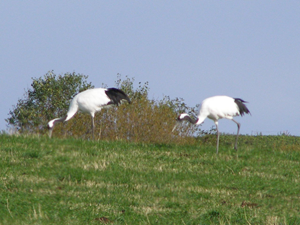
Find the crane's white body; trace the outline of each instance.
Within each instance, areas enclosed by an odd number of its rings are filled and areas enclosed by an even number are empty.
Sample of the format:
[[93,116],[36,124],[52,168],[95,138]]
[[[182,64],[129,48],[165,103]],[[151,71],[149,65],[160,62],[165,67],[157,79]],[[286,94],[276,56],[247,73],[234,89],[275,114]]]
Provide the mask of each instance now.
[[[50,130],[49,136],[51,137],[53,128],[56,122],[65,122],[69,120],[79,111],[84,112],[82,113],[87,113],[91,116],[92,120],[92,125],[93,137],[94,135],[94,121],[95,113],[101,111],[101,109],[105,107],[109,107],[113,105],[118,105],[122,99],[127,100],[130,104],[130,101],[128,97],[125,93],[118,89],[112,88],[106,89],[108,88],[97,88],[93,89],[89,89],[82,92],[78,94],[71,100],[69,108],[66,116],[60,118],[56,118],[48,122],[48,127]],[[113,93],[113,96],[108,94],[108,92]]]
[[[237,149],[237,142],[240,128],[240,124],[232,118],[238,116],[245,114],[251,113],[250,112],[247,107],[242,103],[246,102],[241,99],[224,96],[213,96],[206,99],[202,101],[197,119],[197,120],[192,119],[187,113],[180,114],[177,121],[187,120],[192,123],[198,125],[202,124],[206,118],[213,120],[216,126],[217,132],[217,152],[218,154],[219,142],[219,137],[218,120],[224,118],[231,120],[236,123],[238,128],[236,140],[235,145],[235,149]],[[176,126],[172,129],[174,130]]]
[[239,109],[233,98],[226,96],[213,96],[215,97],[210,97],[204,100],[201,104],[198,116],[198,120],[196,124],[198,125],[204,122],[205,119],[208,118],[214,121],[214,122],[219,120],[220,119],[224,118],[232,120],[234,116],[239,116],[240,114]]
[[[101,111],[102,108],[106,106],[107,102],[111,101],[105,93],[106,88],[96,88],[94,89],[89,89],[78,94],[71,100],[67,114],[67,115],[64,120],[64,122],[69,120],[76,114],[78,110],[84,113],[88,113],[89,114],[93,117],[95,116],[95,113]],[[51,128],[54,126],[54,122],[61,118],[56,118],[48,122],[48,127]]]

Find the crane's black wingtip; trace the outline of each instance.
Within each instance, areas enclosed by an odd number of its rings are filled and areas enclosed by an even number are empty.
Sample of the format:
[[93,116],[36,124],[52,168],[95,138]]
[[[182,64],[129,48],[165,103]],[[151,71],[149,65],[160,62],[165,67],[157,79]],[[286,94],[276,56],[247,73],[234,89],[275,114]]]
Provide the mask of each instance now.
[[238,106],[240,115],[243,116],[244,114],[248,114],[252,115],[251,114],[249,110],[245,104],[243,103],[249,103],[239,98],[234,98],[234,100],[237,105]]
[[105,91],[106,95],[110,98],[111,102],[111,104],[119,105],[121,101],[121,100],[125,100],[130,104],[131,102],[129,98],[125,92],[119,89],[115,88],[109,88]]

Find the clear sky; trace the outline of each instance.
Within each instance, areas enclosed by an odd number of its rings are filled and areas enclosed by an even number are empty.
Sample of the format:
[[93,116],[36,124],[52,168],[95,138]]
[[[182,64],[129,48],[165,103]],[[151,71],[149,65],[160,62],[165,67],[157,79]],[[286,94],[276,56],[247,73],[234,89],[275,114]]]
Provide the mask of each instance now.
[[[74,72],[87,75],[94,86],[101,87],[103,83],[113,87],[118,73],[135,78],[137,87],[139,81],[143,83],[149,80],[150,98],[161,99],[165,94],[172,98],[182,97],[189,106],[194,106],[207,97],[218,95],[225,95],[245,99],[253,116],[248,115],[235,119],[241,123],[241,134],[277,134],[285,132],[300,136],[300,0],[283,1],[271,0],[237,1],[180,1],[176,0],[168,1],[103,1],[99,0],[71,1],[60,0],[46,1],[0,1],[0,89],[1,93],[0,122],[0,130],[5,130],[8,113],[30,86],[32,77],[40,77],[52,70],[57,74],[63,74],[67,72]],[[221,132],[231,133],[236,132],[236,125],[230,121],[220,120],[219,127]],[[207,119],[203,125],[203,129],[211,129],[213,122]]]

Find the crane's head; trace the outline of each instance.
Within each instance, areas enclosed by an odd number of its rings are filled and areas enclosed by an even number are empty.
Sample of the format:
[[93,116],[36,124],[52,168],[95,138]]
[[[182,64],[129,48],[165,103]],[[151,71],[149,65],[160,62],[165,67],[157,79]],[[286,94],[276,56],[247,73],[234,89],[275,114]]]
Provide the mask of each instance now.
[[54,125],[54,121],[52,120],[48,122],[48,129],[53,129]]
[[172,130],[173,133],[174,131],[179,124],[184,120],[185,120],[186,117],[190,117],[189,116],[187,113],[183,113],[179,115],[176,120],[177,123],[176,124]]
[[49,137],[50,138],[51,138],[53,129],[54,127],[54,120],[52,120],[48,122]]
[[177,119],[177,121],[188,120],[187,118],[191,118],[190,117],[187,113],[183,113],[179,115]]

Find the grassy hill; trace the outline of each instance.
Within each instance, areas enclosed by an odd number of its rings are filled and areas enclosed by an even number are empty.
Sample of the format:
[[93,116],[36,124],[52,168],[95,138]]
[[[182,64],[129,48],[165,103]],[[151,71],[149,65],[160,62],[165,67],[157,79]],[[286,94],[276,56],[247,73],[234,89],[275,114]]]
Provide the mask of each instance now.
[[70,139],[50,139],[43,137],[10,136],[4,134],[0,136],[0,224],[196,224],[300,224],[300,137],[284,136],[241,136],[239,140],[239,151],[233,150],[234,136],[221,136],[219,155],[215,155],[215,136],[208,136],[201,139],[197,145],[162,145],[130,143],[122,142],[90,141]]

